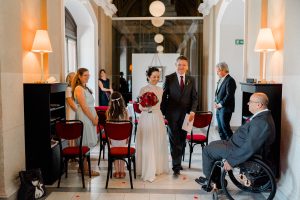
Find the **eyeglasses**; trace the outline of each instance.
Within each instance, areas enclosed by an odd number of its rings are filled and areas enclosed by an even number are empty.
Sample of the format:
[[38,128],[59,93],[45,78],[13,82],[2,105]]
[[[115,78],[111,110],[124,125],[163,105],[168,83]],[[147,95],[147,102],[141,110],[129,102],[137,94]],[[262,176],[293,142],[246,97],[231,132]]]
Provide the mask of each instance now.
[[253,103],[261,103],[261,102],[249,100],[248,104]]

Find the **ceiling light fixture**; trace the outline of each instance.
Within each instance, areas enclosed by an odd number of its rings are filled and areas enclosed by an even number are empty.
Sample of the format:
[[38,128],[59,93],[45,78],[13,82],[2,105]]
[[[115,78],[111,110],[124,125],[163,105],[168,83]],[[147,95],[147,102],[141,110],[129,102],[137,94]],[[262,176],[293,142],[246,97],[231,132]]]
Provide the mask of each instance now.
[[164,48],[162,45],[158,45],[156,49],[158,53],[159,52],[163,52]]
[[159,17],[163,15],[165,11],[165,6],[163,2],[157,0],[155,1],[154,1],[150,4],[149,9],[150,12],[152,16],[157,17]]
[[153,26],[157,27],[161,27],[164,23],[164,19],[159,17],[155,17],[151,19],[151,22]]
[[154,36],[154,40],[156,43],[160,43],[163,42],[164,38],[165,37],[161,34],[159,33]]

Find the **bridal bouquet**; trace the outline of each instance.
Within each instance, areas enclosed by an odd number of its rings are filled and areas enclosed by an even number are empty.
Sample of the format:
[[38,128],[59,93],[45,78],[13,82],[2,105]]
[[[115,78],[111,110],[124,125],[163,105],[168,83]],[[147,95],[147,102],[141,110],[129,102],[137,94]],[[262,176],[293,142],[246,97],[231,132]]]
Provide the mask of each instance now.
[[148,109],[148,113],[149,113],[153,112],[150,110],[152,106],[155,106],[158,102],[159,101],[157,96],[152,92],[147,92],[145,93],[141,96],[139,98],[139,104],[140,102],[141,106],[149,108]]

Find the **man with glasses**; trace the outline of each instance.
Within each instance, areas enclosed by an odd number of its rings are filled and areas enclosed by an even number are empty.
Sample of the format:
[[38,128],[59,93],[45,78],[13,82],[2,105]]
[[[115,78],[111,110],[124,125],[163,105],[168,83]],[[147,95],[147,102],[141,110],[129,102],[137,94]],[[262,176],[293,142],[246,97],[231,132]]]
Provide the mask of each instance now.
[[[228,141],[224,140],[214,141],[207,146],[203,149],[202,156],[203,172],[206,177],[209,177],[211,172],[212,167],[215,161],[225,159],[224,165],[224,169],[227,171],[233,169],[231,168],[246,161],[255,154],[259,154],[265,157],[269,154],[270,145],[274,142],[275,138],[275,127],[271,112],[267,107],[269,101],[267,95],[263,93],[255,93],[252,94],[248,103],[249,110],[253,115],[248,123],[246,123],[239,128]],[[212,174],[212,179],[216,184],[218,188],[221,188],[221,185],[219,181],[220,171],[220,167]],[[194,181],[202,185],[207,185],[207,178],[203,177],[200,177]]]

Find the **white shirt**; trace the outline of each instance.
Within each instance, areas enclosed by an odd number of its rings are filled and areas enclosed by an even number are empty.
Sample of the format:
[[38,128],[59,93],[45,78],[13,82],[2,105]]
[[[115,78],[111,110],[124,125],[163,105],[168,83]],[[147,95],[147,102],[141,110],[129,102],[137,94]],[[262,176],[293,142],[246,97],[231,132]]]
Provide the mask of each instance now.
[[264,110],[259,111],[254,114],[250,119],[250,121],[256,116],[260,113],[267,111],[268,111],[268,109],[264,109]]
[[176,72],[178,80],[179,86],[181,81],[181,76],[183,76],[183,81],[185,85],[185,74],[182,74],[182,75]]

